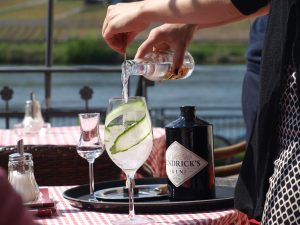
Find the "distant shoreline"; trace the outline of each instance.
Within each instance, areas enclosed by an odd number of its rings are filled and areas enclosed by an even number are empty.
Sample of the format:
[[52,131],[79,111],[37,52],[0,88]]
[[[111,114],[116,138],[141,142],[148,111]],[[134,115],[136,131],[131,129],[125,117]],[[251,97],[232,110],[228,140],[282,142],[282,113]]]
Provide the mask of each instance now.
[[[57,65],[73,65],[92,64],[96,65],[103,64],[120,64],[123,59],[122,56],[110,49],[103,40],[98,40],[91,38],[86,38],[82,39],[74,39],[63,42],[54,43],[53,50],[53,62]],[[192,54],[197,64],[245,64],[245,59],[244,57],[247,43],[243,41],[219,41],[215,42],[211,41],[194,41],[189,48],[190,53]],[[0,65],[17,64],[44,65],[45,49],[45,43],[27,42],[6,42],[4,43],[0,43]],[[128,58],[133,58],[140,42],[136,41],[128,47],[128,51],[127,54]]]

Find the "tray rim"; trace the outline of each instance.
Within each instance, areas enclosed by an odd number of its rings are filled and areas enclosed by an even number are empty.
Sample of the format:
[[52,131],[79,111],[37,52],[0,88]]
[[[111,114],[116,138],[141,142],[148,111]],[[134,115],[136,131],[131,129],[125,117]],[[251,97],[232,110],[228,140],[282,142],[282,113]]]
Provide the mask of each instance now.
[[[233,206],[233,196],[231,197],[217,198],[213,199],[199,200],[177,201],[137,201],[134,203],[136,211],[139,211],[140,207],[144,212],[146,208],[157,207],[169,207],[167,206],[184,207],[188,206],[191,208],[182,209],[177,212],[186,211],[194,211],[193,208],[200,206],[209,206],[213,204],[223,203],[229,205],[229,204]],[[118,212],[122,211],[123,212],[122,208],[126,207],[126,214],[128,211],[128,202],[120,201],[102,201],[92,202],[85,200],[80,199],[69,196],[68,192],[75,191],[81,188],[88,188],[88,184],[85,184],[70,188],[64,191],[62,195],[65,199],[69,201],[72,206],[78,208],[94,210],[98,211],[102,211],[105,209],[106,212],[112,212],[116,211]],[[136,182],[151,181],[161,182],[163,184],[168,180],[165,178],[143,178],[141,179],[136,179],[135,178]],[[98,182],[94,185],[101,185],[114,183],[125,182],[124,180],[116,180],[114,181],[110,181]],[[154,213],[157,213],[156,209]],[[167,212],[165,209],[163,212]],[[152,213],[151,211],[146,213]],[[232,188],[231,186],[227,188]],[[172,212],[172,209],[169,211]]]

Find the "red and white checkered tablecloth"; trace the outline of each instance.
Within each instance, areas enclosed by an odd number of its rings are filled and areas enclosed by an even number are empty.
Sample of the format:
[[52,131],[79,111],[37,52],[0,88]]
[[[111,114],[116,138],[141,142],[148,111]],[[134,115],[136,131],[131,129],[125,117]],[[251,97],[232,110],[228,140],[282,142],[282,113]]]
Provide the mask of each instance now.
[[[127,215],[123,214],[117,214],[101,212],[82,210],[72,207],[67,200],[63,198],[62,193],[70,187],[61,186],[59,187],[49,187],[49,191],[50,195],[57,203],[57,209],[59,215],[51,218],[42,218],[35,220],[39,223],[45,225],[94,225],[107,225],[111,224],[110,222]],[[156,222],[149,225],[153,225],[212,225],[210,224],[219,225],[249,225],[249,222],[246,215],[239,211],[235,209],[228,209],[226,210],[210,212],[195,212],[189,213],[167,214],[144,214],[143,216],[149,217]]]
[[[36,134],[25,135],[21,137],[17,136],[15,130],[13,129],[0,129],[0,146],[9,146],[16,145],[17,141],[21,138],[23,139],[24,143],[24,145],[76,145],[79,139],[80,133],[80,128],[77,126],[71,126],[69,127],[53,127],[48,129],[48,132],[42,135]],[[100,129],[103,130],[103,128]]]
[[[79,139],[80,133],[80,128],[77,126],[72,126],[68,127],[53,127],[49,129],[46,135],[45,134],[41,135],[37,134],[33,135],[26,135],[22,137],[25,145],[76,145]],[[162,128],[153,128],[153,134],[154,138],[152,151],[146,163],[150,166],[153,172],[154,177],[162,177],[166,176],[165,163],[165,130]],[[0,129],[0,146],[10,146],[15,145],[20,138],[16,134],[16,132],[12,129]],[[101,139],[104,140],[103,135],[103,126],[100,126]],[[141,177],[138,173],[137,178]]]

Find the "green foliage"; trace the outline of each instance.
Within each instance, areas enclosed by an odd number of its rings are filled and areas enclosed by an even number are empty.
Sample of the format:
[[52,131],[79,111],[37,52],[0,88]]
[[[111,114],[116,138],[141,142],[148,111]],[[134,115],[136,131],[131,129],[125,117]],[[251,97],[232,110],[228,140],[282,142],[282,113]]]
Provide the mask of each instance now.
[[121,56],[117,53],[116,52],[111,50],[103,41],[91,39],[79,39],[75,40],[71,40],[65,43],[66,52],[67,58],[67,64],[108,64],[116,63],[120,62],[121,58]]
[[44,45],[30,44],[25,45],[16,43],[10,44],[1,43],[0,46],[0,64],[42,64],[44,61]]
[[[75,64],[79,65],[86,64],[91,64],[95,65],[104,64],[118,64],[123,60],[123,56],[110,49],[102,39],[86,38],[84,39],[74,39],[63,42],[54,43],[53,48],[53,60],[55,65],[68,65]],[[245,62],[244,58],[246,46],[246,43],[240,42],[241,43],[233,42],[199,42],[201,41],[192,43],[189,49],[197,64],[236,64]],[[2,43],[0,46],[0,64],[44,64],[45,47],[45,43]],[[127,59],[133,59],[140,42],[134,42],[127,48]]]
[[[107,11],[107,6],[104,1],[99,1],[99,4],[85,4],[87,0],[56,0],[54,6],[54,18],[59,19],[54,23],[53,38],[55,42],[53,49],[53,58],[54,64],[119,64],[122,60],[122,56],[110,49],[100,37],[100,30]],[[24,0],[0,1],[0,6],[5,9],[0,15],[0,19],[7,21],[18,19],[19,23],[8,26],[2,29],[0,33],[1,42],[0,45],[0,64],[44,64],[45,52],[45,44],[41,42],[45,39],[45,27],[42,25],[36,25],[36,21],[45,20],[47,11],[47,2],[22,8],[13,6],[20,4],[24,4]],[[203,37],[209,41],[203,41],[202,35],[196,36],[194,41],[189,49],[198,64],[205,64],[244,63],[244,57],[249,28],[249,21],[245,21],[240,23],[236,23],[231,26],[223,26],[209,31],[210,33],[207,38]],[[135,53],[143,38],[146,37],[152,26],[141,34],[140,39],[132,43],[127,50],[127,58],[130,59],[134,58]],[[240,35],[244,33],[245,37],[244,42],[236,42],[236,33]],[[212,42],[210,36],[215,38],[212,40],[217,40],[222,33],[222,39]],[[227,42],[221,40],[232,40]]]
[[247,45],[247,43],[243,42],[193,42],[190,46],[189,50],[191,54],[192,54],[196,62],[196,63],[201,64],[231,64],[229,63],[240,64],[245,63],[245,53]]

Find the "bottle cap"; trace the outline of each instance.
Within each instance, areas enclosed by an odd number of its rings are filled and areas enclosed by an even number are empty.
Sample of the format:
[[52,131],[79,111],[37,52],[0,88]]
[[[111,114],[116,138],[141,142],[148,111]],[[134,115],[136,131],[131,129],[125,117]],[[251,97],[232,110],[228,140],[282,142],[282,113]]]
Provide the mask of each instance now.
[[187,119],[191,119],[195,118],[195,114],[196,108],[195,106],[182,106],[180,107],[181,115],[181,116]]
[[32,154],[30,153],[25,153],[22,155],[19,153],[12,153],[14,154],[10,154],[9,157],[9,161],[15,161],[13,162],[21,161],[25,161],[32,160]]

